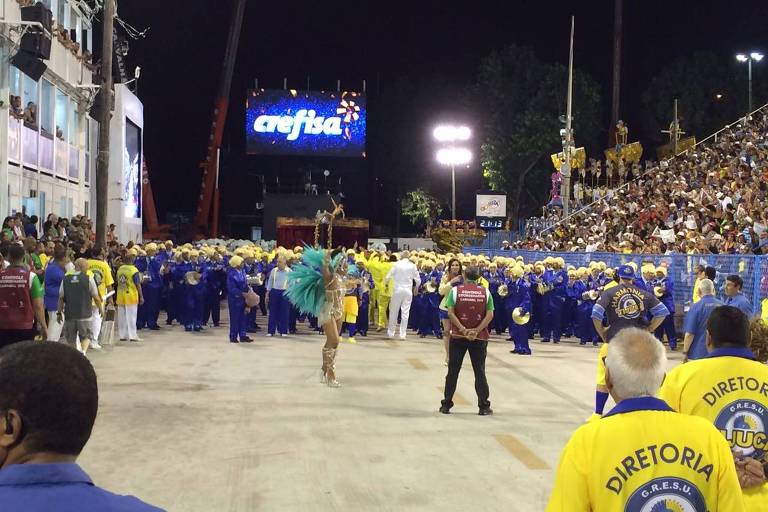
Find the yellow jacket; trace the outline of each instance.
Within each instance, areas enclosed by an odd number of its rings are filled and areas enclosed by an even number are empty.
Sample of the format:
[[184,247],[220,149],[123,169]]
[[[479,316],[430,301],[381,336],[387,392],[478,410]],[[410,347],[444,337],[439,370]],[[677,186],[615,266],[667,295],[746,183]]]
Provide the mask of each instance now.
[[710,512],[746,512],[732,456],[726,441],[712,424],[703,419],[674,412],[661,400],[649,396],[622,401],[601,419],[584,424],[576,430],[562,453],[552,494],[547,508],[548,512],[578,512],[676,510],[706,510]]
[[[768,450],[768,366],[752,359],[752,353],[746,349],[715,349],[707,357],[678,366],[667,374],[658,395],[678,412],[704,418],[718,429],[732,448],[739,453],[764,461]],[[768,482],[760,486],[743,491],[747,511],[768,510]]]

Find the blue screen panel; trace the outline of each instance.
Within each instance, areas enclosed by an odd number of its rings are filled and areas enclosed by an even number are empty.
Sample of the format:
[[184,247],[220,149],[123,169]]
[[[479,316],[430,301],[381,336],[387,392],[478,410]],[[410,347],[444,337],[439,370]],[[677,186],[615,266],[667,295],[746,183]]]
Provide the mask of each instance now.
[[345,157],[365,157],[366,107],[364,94],[353,92],[332,92],[258,89],[248,91],[246,114],[246,147],[249,154],[328,156]]

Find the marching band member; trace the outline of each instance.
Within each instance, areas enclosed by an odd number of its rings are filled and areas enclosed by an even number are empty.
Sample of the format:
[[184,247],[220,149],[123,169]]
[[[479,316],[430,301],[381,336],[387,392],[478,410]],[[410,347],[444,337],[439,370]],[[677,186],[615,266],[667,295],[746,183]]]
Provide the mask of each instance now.
[[536,261],[533,266],[527,277],[531,287],[532,317],[528,324],[529,326],[529,338],[533,338],[538,331],[543,337],[545,328],[546,318],[545,296],[542,289],[539,285],[546,286],[546,281],[544,277],[545,267],[542,261]]
[[190,260],[190,248],[184,246],[180,252],[180,257],[173,269],[173,288],[172,299],[178,306],[175,310],[175,317],[184,327],[186,332],[192,332],[194,325],[194,298],[192,292],[191,286],[187,281],[187,273],[193,272],[194,268]]
[[[582,267],[577,272],[577,280],[574,284],[573,288],[577,298],[577,327],[576,332],[582,346],[590,342],[596,347],[599,343],[599,337],[594,327],[591,317],[593,307],[597,300],[599,292],[599,285],[597,279],[590,279],[590,270]],[[599,271],[599,267],[590,265],[592,270],[592,275]]]
[[568,337],[573,336],[576,331],[575,325],[576,319],[577,294],[574,288],[574,284],[577,279],[577,274],[575,266],[569,266],[567,271],[568,277],[568,283],[566,287],[566,296],[563,317],[563,336]]
[[357,268],[360,275],[360,302],[357,320],[357,330],[361,336],[366,337],[369,326],[369,317],[370,295],[375,286],[371,273],[366,268],[364,260],[360,259],[356,263]]
[[675,352],[677,345],[677,336],[674,323],[675,306],[674,299],[674,285],[672,279],[668,278],[668,272],[666,266],[660,266],[656,268],[657,279],[656,284],[661,294],[659,297],[660,301],[666,306],[670,313],[655,332],[656,337],[663,342],[663,337],[666,333],[670,349]]
[[[356,343],[355,335],[357,331],[357,319],[360,308],[360,299],[361,287],[360,275],[356,266],[349,269],[345,283],[346,287],[343,302],[343,320],[340,334],[341,336],[346,328],[348,333],[348,337],[347,341],[352,344]],[[347,265],[349,265],[349,255],[348,253]]]
[[494,304],[496,308],[489,330],[495,330],[498,335],[502,334],[506,329],[506,318],[503,304],[505,301],[499,294],[499,288],[504,282],[504,275],[499,271],[497,263],[493,262],[489,265],[487,270],[483,271],[483,277],[488,281],[488,288],[493,298]]
[[246,342],[246,343],[254,341],[246,334],[246,305],[244,295],[248,291],[248,286],[246,280],[246,276],[243,270],[243,257],[234,254],[229,260],[229,267],[227,270],[227,298],[229,313],[229,339],[230,343]]
[[[424,296],[425,300],[423,316],[419,330],[420,337],[424,338],[428,335],[432,335],[439,339],[443,337],[441,325],[440,312],[439,308],[442,298],[439,293],[439,284],[443,275],[440,272],[433,270],[427,274],[427,278],[424,287]],[[431,261],[427,267],[431,270]]]
[[163,266],[163,259],[157,255],[158,248],[156,243],[150,243],[145,245],[146,256],[142,257],[144,270],[139,269],[145,277],[142,278],[142,289],[145,301],[143,308],[143,317],[139,319],[138,330],[145,326],[152,330],[160,330],[157,322],[160,311],[160,303],[162,288],[162,278],[161,273]]
[[204,280],[206,287],[206,300],[205,300],[202,325],[207,326],[209,318],[211,319],[214,327],[218,327],[220,323],[220,303],[225,287],[227,276],[222,253],[223,246],[215,250],[209,251],[211,255],[211,260],[207,268],[207,274]]
[[566,289],[568,282],[568,276],[567,271],[563,270],[564,262],[563,258],[552,258],[550,262],[552,269],[547,280],[552,288],[545,296],[545,300],[548,307],[548,320],[545,324],[544,332],[541,334],[542,338],[542,342],[549,342],[551,333],[553,343],[559,343],[562,333],[563,312],[565,305],[566,293]]
[[529,329],[527,325],[518,323],[514,321],[513,314],[518,307],[520,315],[531,314],[531,302],[530,287],[524,277],[524,269],[516,264],[510,270],[510,279],[507,284],[508,288],[508,294],[505,299],[505,308],[508,313],[508,325],[510,337],[514,344],[514,348],[511,353],[523,355],[531,355],[531,351],[529,345]]

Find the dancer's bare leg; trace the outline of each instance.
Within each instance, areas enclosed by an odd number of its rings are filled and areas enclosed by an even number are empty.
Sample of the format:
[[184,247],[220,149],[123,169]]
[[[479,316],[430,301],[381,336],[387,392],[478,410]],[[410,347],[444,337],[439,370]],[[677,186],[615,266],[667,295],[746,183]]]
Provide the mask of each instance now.
[[450,328],[450,320],[443,319],[442,322],[443,333],[444,355],[444,361],[447,365],[449,356]]
[[323,369],[326,383],[332,387],[337,387],[340,385],[336,378],[335,369],[335,361],[336,353],[339,343],[340,320],[332,319],[323,324],[323,328],[326,335],[326,342],[323,348]]

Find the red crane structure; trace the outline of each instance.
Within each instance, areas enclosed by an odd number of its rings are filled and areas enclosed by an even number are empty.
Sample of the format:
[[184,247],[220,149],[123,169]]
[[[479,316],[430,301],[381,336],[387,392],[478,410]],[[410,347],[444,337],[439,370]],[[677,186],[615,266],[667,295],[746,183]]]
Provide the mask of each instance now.
[[[209,236],[213,238],[218,237],[219,207],[218,173],[220,150],[229,103],[229,96],[246,4],[246,0],[234,0],[230,26],[217,95],[214,105],[210,132],[205,160],[199,164],[202,169],[202,182],[193,226],[193,236]],[[159,238],[147,235],[164,234],[166,225],[158,225],[155,206],[148,177],[145,173],[144,196],[145,211],[148,215],[147,220],[148,231],[144,238]]]

